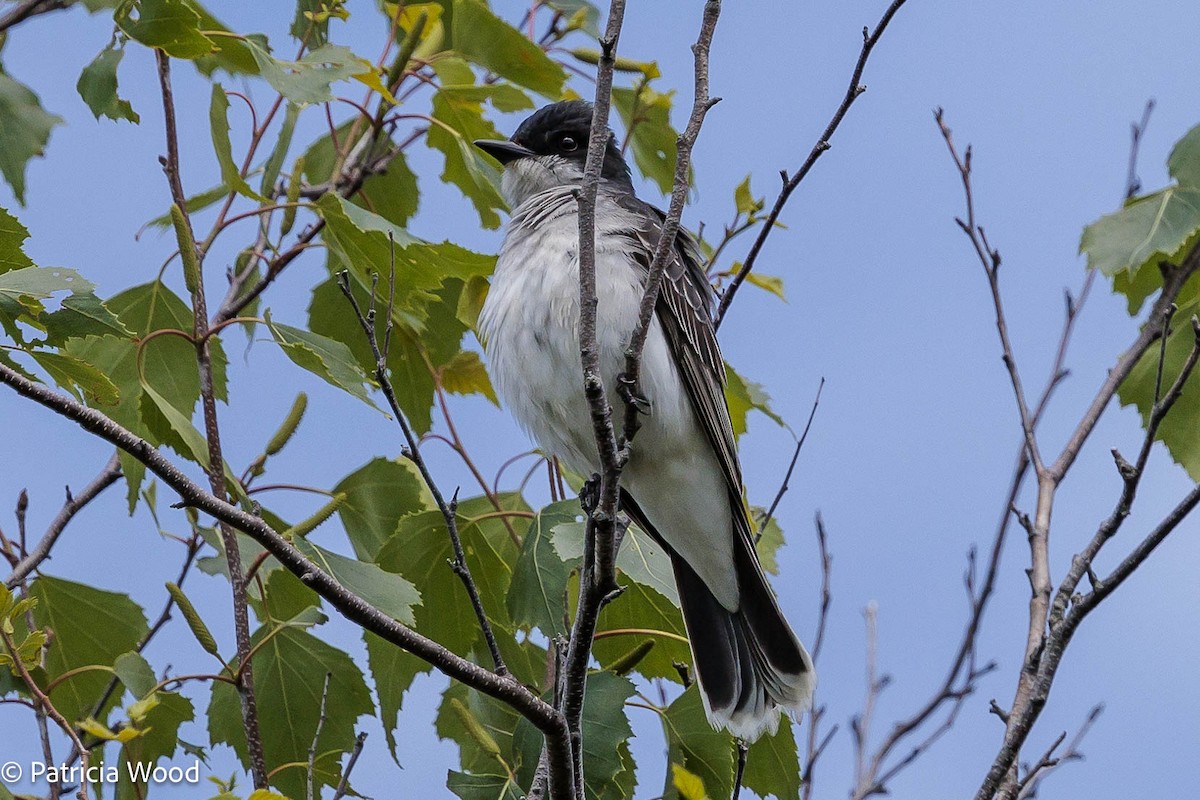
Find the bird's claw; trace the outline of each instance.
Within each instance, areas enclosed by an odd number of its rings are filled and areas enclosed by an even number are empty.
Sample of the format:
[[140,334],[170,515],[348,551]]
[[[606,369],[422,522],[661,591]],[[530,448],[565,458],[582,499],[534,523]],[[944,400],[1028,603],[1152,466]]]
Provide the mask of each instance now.
[[590,516],[595,511],[599,504],[600,499],[601,477],[598,473],[593,473],[584,483],[580,490],[579,497],[581,506],[585,513]]
[[617,376],[617,392],[627,404],[632,405],[640,414],[649,415],[652,409],[652,404],[646,397],[637,391],[636,382],[627,374],[623,372]]

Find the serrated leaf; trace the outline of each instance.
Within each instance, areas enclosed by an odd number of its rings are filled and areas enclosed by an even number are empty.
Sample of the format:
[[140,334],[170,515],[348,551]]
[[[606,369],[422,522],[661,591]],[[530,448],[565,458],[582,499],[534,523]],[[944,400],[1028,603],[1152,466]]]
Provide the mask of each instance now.
[[[252,33],[241,36],[234,35],[224,36],[211,36],[216,49],[208,54],[195,59],[194,63],[198,71],[207,76],[211,76],[219,68],[231,75],[258,75],[258,68],[256,62],[249,49],[251,41],[264,49],[268,47],[266,35]],[[198,15],[200,30],[209,33],[232,33],[228,27],[223,24],[197,0],[183,0],[184,4]]]
[[1174,145],[1167,162],[1168,171],[1172,178],[1182,186],[1193,187],[1200,187],[1200,124],[1190,130]]
[[34,266],[33,262],[25,253],[23,247],[25,240],[29,238],[29,232],[19,220],[9,213],[7,209],[0,207],[0,274],[12,271]]
[[374,385],[374,381],[360,368],[353,355],[343,343],[308,331],[274,322],[268,312],[263,313],[266,324],[275,341],[295,364],[318,376],[330,384],[345,391],[378,410],[378,406],[371,400],[366,387]]
[[63,123],[63,118],[44,111],[36,94],[4,72],[0,70],[0,142],[4,143],[0,150],[0,173],[10,185],[17,200],[21,205],[25,205],[25,171],[28,163],[33,157],[43,155],[53,127]]
[[124,119],[137,125],[140,121],[140,117],[133,109],[129,101],[120,97],[118,93],[117,71],[124,54],[123,45],[114,40],[91,62],[83,69],[76,86],[77,91],[88,106],[97,120],[102,116],[116,121]]
[[[330,675],[326,706],[326,719],[318,740],[318,759],[314,785],[321,786],[335,785],[340,773],[338,760],[354,747],[356,723],[360,715],[374,712],[369,691],[357,666],[346,653],[297,628],[287,627],[274,634],[257,652],[253,659],[258,714],[264,730],[274,732],[263,741],[268,772],[292,764],[274,773],[270,783],[286,797],[305,797],[307,755],[316,731],[326,673]],[[244,767],[248,767],[245,737],[236,690],[228,684],[215,681],[209,709],[209,728],[211,744],[225,743],[232,746]],[[270,629],[260,628],[252,637],[252,645],[262,640]]]
[[[735,763],[734,742],[728,732],[714,730],[709,724],[704,711],[697,684],[693,684],[666,708],[662,718],[668,749],[668,764],[681,765],[700,779],[711,796],[719,798],[727,797],[731,794]],[[664,800],[679,800],[680,794],[669,772],[663,794]]]
[[374,66],[368,61],[355,55],[348,47],[326,44],[312,50],[295,61],[278,60],[271,55],[265,47],[252,40],[245,43],[254,58],[262,77],[277,91],[291,102],[302,106],[333,101],[332,83],[365,75],[374,72]]
[[761,736],[748,750],[743,785],[763,798],[774,797],[780,800],[798,800],[801,783],[800,763],[793,728],[793,721],[785,714],[781,718],[778,730],[774,734]]
[[726,363],[726,379],[725,394],[734,435],[739,437],[747,431],[747,418],[750,411],[757,410],[781,427],[786,427],[786,422],[770,407],[771,400],[763,386],[742,376]]
[[451,27],[451,47],[467,59],[513,82],[534,90],[547,97],[559,99],[567,75],[562,67],[549,58],[544,51],[522,33],[497,16],[480,0],[454,0]]
[[293,541],[294,546],[310,560],[337,580],[339,584],[353,592],[384,613],[409,626],[414,624],[412,607],[421,604],[421,596],[412,583],[397,575],[386,572],[374,564],[349,558],[317,546],[302,538]]
[[78,399],[93,407],[115,405],[119,399],[119,392],[108,376],[95,367],[79,359],[53,351],[37,351],[31,353],[32,357],[45,369],[60,387],[70,392]]
[[470,85],[445,85],[433,98],[432,117],[442,124],[431,126],[426,136],[426,143],[444,155],[444,166],[441,179],[456,186],[473,204],[485,228],[497,228],[501,219],[495,210],[508,207],[499,190],[500,170],[471,143],[475,140],[503,138],[493,125],[483,117],[483,100],[494,95],[481,93],[481,87]]
[[[148,629],[143,611],[127,596],[56,578],[41,576],[30,586],[30,596],[38,600],[32,612],[37,626],[54,630],[54,637],[46,654],[45,666],[47,675],[51,680],[79,667],[113,664],[118,656],[134,649]],[[52,699],[60,713],[69,720],[76,721],[90,714],[111,677],[104,672],[90,671],[75,675],[55,688]],[[102,711],[96,718],[103,720],[107,712]]]
[[228,115],[230,104],[226,92],[219,83],[214,83],[212,87],[209,116],[211,139],[220,170],[223,185],[229,187],[236,192],[257,202],[266,202],[265,198],[253,190],[242,176],[239,168],[233,159],[229,134],[230,130]]
[[182,744],[178,738],[178,732],[181,725],[194,719],[194,708],[191,700],[175,692],[160,691],[155,693],[157,703],[147,712],[140,725],[141,735],[122,746],[119,761],[116,800],[140,800],[147,796],[146,780],[135,780],[141,777],[133,767],[143,772],[147,771],[143,765],[150,765],[149,772],[162,758],[171,758]]
[[[625,587],[621,595],[605,606],[596,629],[600,635],[594,643],[593,653],[600,664],[607,669],[627,655],[633,646],[651,637],[656,645],[637,665],[634,671],[651,678],[664,678],[678,683],[682,680],[673,662],[691,663],[691,655],[681,614],[678,607],[678,597],[667,557],[642,531],[631,527],[618,554],[619,583]],[[583,552],[584,524],[568,523],[554,527],[553,542],[556,552],[577,567]],[[574,602],[576,579],[572,579],[567,595]]]
[[1145,267],[1155,268],[1159,261],[1173,262],[1181,257],[1200,229],[1200,188],[1173,186],[1130,202],[1122,210],[1103,217],[1085,228],[1080,242],[1080,251],[1087,254],[1088,266],[1110,276],[1122,271],[1136,272]]
[[374,560],[382,546],[396,531],[401,518],[435,508],[433,500],[415,468],[410,462],[375,458],[354,472],[346,476],[332,490],[345,495],[346,499],[337,511],[358,559],[365,561]]
[[508,613],[516,625],[536,627],[549,637],[567,633],[567,585],[571,573],[575,567],[575,559],[563,559],[555,549],[552,542],[552,531],[556,526],[568,523],[573,524],[580,513],[579,502],[573,498],[549,505],[540,510],[524,535],[521,552],[516,562],[511,586],[507,598]]
[[201,32],[201,19],[196,10],[183,0],[139,0],[121,5],[114,18],[119,28],[131,38],[153,48],[159,48],[174,58],[193,59],[210,54],[216,47],[215,42]]

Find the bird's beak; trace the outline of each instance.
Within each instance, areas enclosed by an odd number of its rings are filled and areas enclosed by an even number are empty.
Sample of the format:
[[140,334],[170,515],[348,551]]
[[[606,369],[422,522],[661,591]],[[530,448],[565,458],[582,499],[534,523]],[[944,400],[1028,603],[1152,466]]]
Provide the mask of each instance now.
[[518,159],[535,155],[532,151],[527,148],[509,140],[475,140],[474,144],[501,164],[505,165]]

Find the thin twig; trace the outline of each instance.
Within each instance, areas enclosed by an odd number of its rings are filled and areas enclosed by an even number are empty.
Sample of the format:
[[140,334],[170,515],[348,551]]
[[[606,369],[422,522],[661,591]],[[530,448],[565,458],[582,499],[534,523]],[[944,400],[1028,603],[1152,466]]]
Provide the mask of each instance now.
[[96,477],[77,495],[73,495],[68,491],[66,501],[37,544],[22,558],[5,581],[5,585],[10,589],[19,585],[50,556],[51,550],[66,527],[78,512],[118,479],[122,475],[119,460],[115,454]]
[[25,0],[0,18],[0,33],[4,33],[9,29],[29,18],[49,12],[67,8],[74,0]]
[[[350,304],[367,340],[375,361],[374,376],[387,400],[407,445],[406,456],[417,466],[445,521],[455,557],[450,566],[463,583],[492,657],[495,672],[498,676],[507,677],[509,673],[502,656],[493,630],[467,563],[457,524],[457,490],[449,502],[446,501],[420,452],[419,443],[400,406],[389,376],[386,357],[383,352],[388,343],[380,344],[375,328],[375,289],[371,289],[371,306],[365,315],[353,293],[348,272],[342,271],[337,274],[338,285]],[[388,305],[387,320],[391,319],[393,309]]]
[[743,742],[739,740],[736,743],[736,751],[737,755],[733,787],[731,800],[739,800],[743,782],[748,755],[748,746]]
[[804,179],[822,154],[831,147],[831,140],[851,106],[867,90],[861,81],[866,64],[874,48],[905,0],[893,0],[880,19],[873,32],[863,27],[863,44],[851,76],[847,92],[824,130],[799,169],[790,177],[783,171],[783,186],[757,237],[751,247],[741,267],[722,296],[716,312],[714,327],[719,328],[738,290],[752,270],[761,251],[791,195]]
[[812,425],[820,400],[825,380],[822,376],[810,412],[803,430],[797,442],[789,464],[780,487],[759,526],[759,532],[756,538],[761,539],[763,533],[771,521],[780,502],[790,487],[790,480],[794,471],[800,453]]
[[314,785],[315,763],[319,738],[326,721],[326,709],[329,689],[332,673],[326,671],[320,701],[319,714],[315,731],[308,752],[307,769],[306,800],[314,800]]
[[357,761],[363,750],[368,734],[366,731],[362,731],[356,737],[355,743],[343,772],[340,780],[331,800],[341,800],[347,793],[349,786],[348,782],[352,771]]

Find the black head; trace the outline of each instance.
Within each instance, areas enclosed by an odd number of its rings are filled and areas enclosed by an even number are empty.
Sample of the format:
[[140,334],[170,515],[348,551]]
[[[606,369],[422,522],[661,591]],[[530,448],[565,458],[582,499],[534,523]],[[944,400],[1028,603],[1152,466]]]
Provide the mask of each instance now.
[[[545,106],[523,121],[509,141],[479,140],[474,143],[502,164],[507,165],[520,159],[534,157],[549,157],[576,163],[581,173],[586,159],[592,116],[592,104],[582,100],[568,100]],[[610,130],[601,172],[602,179],[630,184],[630,173]]]

